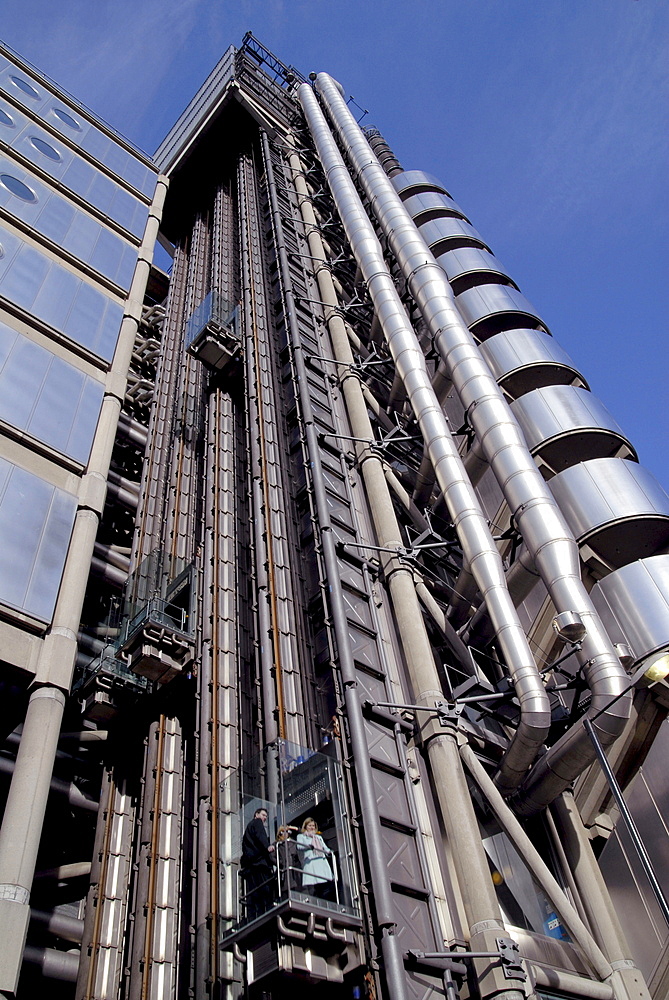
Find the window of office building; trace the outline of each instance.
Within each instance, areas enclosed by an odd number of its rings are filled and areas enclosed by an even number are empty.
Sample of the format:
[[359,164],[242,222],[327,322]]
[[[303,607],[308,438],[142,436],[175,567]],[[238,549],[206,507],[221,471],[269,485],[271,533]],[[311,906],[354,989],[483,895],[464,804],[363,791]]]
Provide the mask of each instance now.
[[76,497],[0,457],[0,602],[32,615],[43,621],[49,622],[53,614],[76,511]]
[[43,347],[33,342],[0,321],[0,418],[18,429],[26,431],[38,440],[85,465],[88,459],[103,396],[102,384]]
[[4,250],[0,253],[0,296],[15,304],[105,360],[111,360],[118,336],[123,312],[121,304],[59,264],[0,225],[0,244]]

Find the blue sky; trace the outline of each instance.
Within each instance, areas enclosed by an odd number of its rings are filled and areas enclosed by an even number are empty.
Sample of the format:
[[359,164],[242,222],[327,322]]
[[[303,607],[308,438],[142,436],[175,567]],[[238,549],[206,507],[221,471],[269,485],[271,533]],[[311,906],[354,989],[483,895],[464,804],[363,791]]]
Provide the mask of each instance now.
[[669,486],[667,296],[667,127],[669,6],[662,0],[272,0],[2,0],[2,39],[143,148],[152,152],[227,46],[250,29],[284,61],[304,71],[328,70],[369,113],[365,121],[379,127],[405,167],[425,168],[441,178],[637,447],[641,462]]

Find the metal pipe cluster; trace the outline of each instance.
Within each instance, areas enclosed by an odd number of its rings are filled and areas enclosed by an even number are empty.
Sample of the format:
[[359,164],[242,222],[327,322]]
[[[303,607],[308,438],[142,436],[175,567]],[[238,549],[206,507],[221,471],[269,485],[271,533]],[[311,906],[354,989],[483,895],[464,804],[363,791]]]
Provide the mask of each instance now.
[[[593,697],[588,713],[606,747],[618,737],[629,716],[631,702],[626,676],[582,582],[576,544],[555,501],[529,453],[521,431],[455,305],[450,286],[342,98],[336,83],[326,74],[319,74],[315,85],[370,208],[399,263],[403,275],[452,380],[481,449],[494,472],[513,517],[558,613],[565,611],[577,612],[588,629],[578,656]],[[405,384],[456,529],[472,514],[469,496],[475,495],[469,479],[447,458],[443,443],[449,429],[436,402],[426,391],[427,372],[422,351],[405,338],[406,316],[387,289],[387,270],[381,258],[372,254],[369,235],[359,215],[371,226],[359,203],[356,211],[353,182],[326,124],[317,120],[304,86],[299,92],[316,142],[327,154],[326,175],[349,237],[367,262],[363,272],[378,313],[385,315],[388,341],[398,369],[405,372]],[[551,802],[594,758],[590,742],[580,722],[565,734],[533,768],[516,797],[517,809],[528,814]],[[495,599],[515,612],[502,573],[493,586],[477,581],[493,619],[495,631],[511,672],[515,661],[505,648],[509,626],[493,606]],[[529,668],[517,678],[524,700],[535,697],[536,679]],[[464,551],[474,575],[480,572],[481,554],[475,558],[467,545]],[[494,564],[485,542],[485,564]]]

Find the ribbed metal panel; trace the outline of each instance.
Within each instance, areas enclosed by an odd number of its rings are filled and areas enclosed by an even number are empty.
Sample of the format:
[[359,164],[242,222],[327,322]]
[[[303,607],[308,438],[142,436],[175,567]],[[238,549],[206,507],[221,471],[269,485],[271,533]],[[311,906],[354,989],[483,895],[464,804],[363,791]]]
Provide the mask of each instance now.
[[[512,326],[518,325],[518,319],[533,321],[527,325],[535,325],[546,329],[545,325],[535,309],[522,293],[513,287],[490,284],[469,289],[456,296],[456,303],[465,322],[474,335],[482,340]],[[454,222],[458,220],[440,220],[440,223],[445,221]],[[422,226],[421,233],[426,228]]]
[[669,647],[669,554],[665,553],[631,563],[612,573],[594,587],[591,593],[592,600],[613,640],[623,642],[630,646],[637,660]]
[[481,352],[498,382],[511,397],[516,398],[543,386],[557,384],[569,384],[578,379],[586,389],[587,384],[575,367],[570,357],[551,336],[543,331],[530,329],[515,329],[501,332],[482,343],[480,347]]
[[669,497],[649,471],[635,463],[613,458],[599,458],[571,467],[553,478],[549,485],[572,531],[581,545],[585,544],[612,569],[621,567],[641,557],[653,555],[669,543]]
[[532,454],[541,458],[555,473],[585,460],[603,457],[620,457],[636,459],[636,453],[620,427],[601,401],[587,390],[569,385],[551,385],[531,391],[510,405],[519,422]]
[[419,170],[408,170],[391,178],[391,182],[397,192],[403,200],[413,195],[425,192],[439,192],[445,194],[450,197],[449,193],[440,181],[432,175],[426,172]]

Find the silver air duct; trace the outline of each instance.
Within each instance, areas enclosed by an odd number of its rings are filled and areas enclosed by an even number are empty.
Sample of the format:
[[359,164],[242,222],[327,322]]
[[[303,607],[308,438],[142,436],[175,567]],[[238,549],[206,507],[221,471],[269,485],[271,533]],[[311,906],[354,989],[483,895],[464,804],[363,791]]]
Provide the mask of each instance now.
[[[621,733],[631,711],[631,693],[627,690],[628,680],[581,580],[577,546],[556,503],[530,455],[518,425],[456,307],[445,273],[438,265],[327,73],[320,73],[316,85],[362,188],[395,256],[439,352],[446,363],[454,385],[483,452],[493,470],[511,512],[558,613],[565,611],[578,613],[588,629],[578,656],[592,693],[589,716],[603,745],[610,746]],[[538,762],[517,794],[518,809],[529,814],[552,802],[594,759],[594,749],[583,726],[579,721]]]
[[311,88],[305,84],[299,90],[300,100],[347,236],[367,286],[394,361],[421,430],[436,477],[458,534],[466,560],[485,599],[521,707],[521,720],[497,776],[498,785],[508,793],[516,787],[546,738],[550,721],[550,705],[525,635],[506,587],[503,565],[477,497],[468,479],[432,385],[423,354],[383,258],[381,247]]

